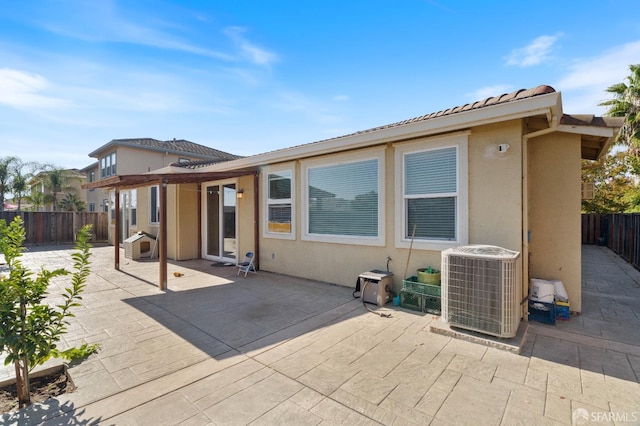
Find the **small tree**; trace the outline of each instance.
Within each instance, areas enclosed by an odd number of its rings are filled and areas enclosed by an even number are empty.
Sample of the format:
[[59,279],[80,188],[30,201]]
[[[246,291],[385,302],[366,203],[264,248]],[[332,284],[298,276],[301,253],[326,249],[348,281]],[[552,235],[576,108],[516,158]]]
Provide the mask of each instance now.
[[67,193],[65,198],[59,202],[59,206],[62,211],[76,211],[80,212],[85,210],[86,206],[85,207],[85,202],[80,199],[76,194],[71,193]]
[[46,201],[50,201],[53,207],[53,211],[56,211],[58,206],[58,194],[65,192],[74,192],[77,190],[72,184],[81,182],[81,178],[75,173],[70,170],[61,169],[54,166],[46,165],[44,170],[37,175],[35,180],[41,182],[46,189],[50,192],[51,197]]
[[32,190],[30,194],[26,197],[27,201],[31,204],[31,210],[38,211],[46,205],[52,202],[53,197],[49,194],[45,194],[38,190]]
[[[67,330],[68,318],[73,317],[72,308],[78,306],[90,271],[90,225],[83,227],[79,232],[75,252],[71,255],[74,262],[73,273],[61,268],[51,271],[43,269],[37,275],[24,267],[20,260],[24,249],[25,231],[20,217],[16,217],[8,226],[4,220],[0,221],[0,253],[3,253],[9,270],[8,277],[0,277],[0,353],[6,353],[5,364],[14,363],[19,406],[23,407],[30,404],[29,371],[53,357],[69,359],[88,355],[97,349],[97,345],[83,345],[79,348],[71,348],[61,352],[56,345]],[[71,284],[62,295],[63,302],[55,307],[47,304],[44,300],[51,280],[72,273]]]
[[640,207],[640,189],[636,184],[633,175],[637,174],[635,157],[630,155],[625,150],[606,155],[599,163],[583,160],[582,167],[582,181],[594,183],[594,198],[582,201],[582,213],[608,213],[637,212]]
[[0,159],[0,212],[4,211],[5,194],[11,190],[11,182],[13,171],[14,165],[19,160],[15,157],[4,157]]
[[29,189],[29,182],[33,177],[35,172],[39,166],[36,162],[23,162],[18,159],[14,168],[11,185],[11,191],[14,197],[14,200],[17,204],[17,210],[20,211],[22,206],[22,200],[28,195]]

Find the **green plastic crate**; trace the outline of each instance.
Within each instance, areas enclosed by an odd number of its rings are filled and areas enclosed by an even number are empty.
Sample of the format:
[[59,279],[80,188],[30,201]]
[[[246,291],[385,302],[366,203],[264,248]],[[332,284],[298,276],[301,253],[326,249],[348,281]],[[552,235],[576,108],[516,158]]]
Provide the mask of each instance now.
[[437,285],[427,284],[418,282],[417,276],[411,276],[403,281],[403,290],[405,290],[417,293],[441,297],[441,286]]
[[439,315],[441,312],[441,297],[428,295],[403,289],[400,294],[401,298],[401,307],[412,310],[422,312]]
[[403,289],[400,294],[401,298],[401,307],[412,310],[422,312],[423,310],[423,299],[421,294],[416,293],[409,291]]
[[435,296],[431,296],[423,295],[423,312],[437,315],[441,315],[441,297]]

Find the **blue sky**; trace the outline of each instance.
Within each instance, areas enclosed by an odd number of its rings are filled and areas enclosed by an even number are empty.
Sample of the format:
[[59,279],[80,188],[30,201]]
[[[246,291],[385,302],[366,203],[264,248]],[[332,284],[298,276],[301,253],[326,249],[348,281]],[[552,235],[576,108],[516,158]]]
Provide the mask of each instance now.
[[521,1],[367,0],[218,0],[214,1],[114,0],[22,1],[0,0],[0,157],[14,155],[25,161],[51,162],[63,168],[82,168],[94,161],[86,154],[113,139],[147,137],[164,140],[181,138],[240,155],[250,155],[324,139],[406,119],[518,89],[547,84],[562,92],[565,113],[604,113],[598,103],[608,98],[605,88],[626,78],[629,64],[640,63],[640,1]]

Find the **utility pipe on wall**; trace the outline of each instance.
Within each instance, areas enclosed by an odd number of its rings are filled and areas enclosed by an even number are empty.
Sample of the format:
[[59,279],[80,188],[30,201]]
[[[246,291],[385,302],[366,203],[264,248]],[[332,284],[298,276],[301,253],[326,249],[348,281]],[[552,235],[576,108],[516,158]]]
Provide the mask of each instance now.
[[[551,127],[523,135],[522,140],[521,168],[522,172],[522,187],[521,191],[522,197],[522,244],[522,284],[521,282],[522,295],[528,295],[529,267],[529,233],[528,216],[529,212],[528,201],[528,145],[529,139],[531,139],[557,131],[558,121],[554,116],[551,121]],[[521,316],[524,312],[526,304],[521,304]]]

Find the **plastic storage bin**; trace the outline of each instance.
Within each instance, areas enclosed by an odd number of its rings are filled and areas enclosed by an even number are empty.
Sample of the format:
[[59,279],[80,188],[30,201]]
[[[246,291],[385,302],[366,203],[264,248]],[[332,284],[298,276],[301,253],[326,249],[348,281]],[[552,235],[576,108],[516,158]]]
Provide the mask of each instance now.
[[529,320],[549,324],[555,325],[556,317],[556,304],[529,300],[528,306],[529,308]]
[[441,286],[439,285],[428,284],[419,282],[417,276],[411,276],[403,281],[403,289],[408,291],[417,293],[441,297]]
[[560,320],[569,320],[570,318],[570,303],[568,302],[556,301],[556,318]]
[[401,302],[401,307],[415,311],[429,313],[439,315],[441,312],[441,297],[428,295],[403,289],[400,294]]

